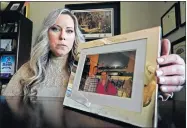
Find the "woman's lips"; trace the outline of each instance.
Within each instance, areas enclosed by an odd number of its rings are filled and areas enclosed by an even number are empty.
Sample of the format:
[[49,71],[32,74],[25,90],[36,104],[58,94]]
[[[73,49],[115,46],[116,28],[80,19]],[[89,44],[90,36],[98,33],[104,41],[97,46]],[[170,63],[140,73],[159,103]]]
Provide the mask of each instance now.
[[67,47],[67,45],[61,44],[57,44],[57,47]]

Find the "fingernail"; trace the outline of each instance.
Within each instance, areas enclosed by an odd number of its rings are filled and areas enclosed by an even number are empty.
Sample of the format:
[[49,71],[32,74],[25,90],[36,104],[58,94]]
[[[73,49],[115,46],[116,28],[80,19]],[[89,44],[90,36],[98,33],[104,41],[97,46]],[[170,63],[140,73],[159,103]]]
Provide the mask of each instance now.
[[168,91],[167,87],[163,86],[161,86],[161,90],[164,92],[168,92]]
[[157,70],[156,73],[157,76],[161,76],[163,73],[163,71],[159,70]]
[[158,63],[160,63],[164,62],[164,59],[162,58],[157,58]]
[[159,77],[159,83],[161,84],[165,84],[164,81],[165,83],[165,79],[163,77]]

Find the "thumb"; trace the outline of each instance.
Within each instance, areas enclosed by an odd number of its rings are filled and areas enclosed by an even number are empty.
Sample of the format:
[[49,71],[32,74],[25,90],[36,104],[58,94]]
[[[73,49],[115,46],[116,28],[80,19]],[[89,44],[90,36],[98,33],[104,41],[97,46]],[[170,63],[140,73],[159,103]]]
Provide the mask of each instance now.
[[167,39],[163,39],[161,42],[161,56],[165,55],[169,55],[170,51],[171,45],[170,41]]

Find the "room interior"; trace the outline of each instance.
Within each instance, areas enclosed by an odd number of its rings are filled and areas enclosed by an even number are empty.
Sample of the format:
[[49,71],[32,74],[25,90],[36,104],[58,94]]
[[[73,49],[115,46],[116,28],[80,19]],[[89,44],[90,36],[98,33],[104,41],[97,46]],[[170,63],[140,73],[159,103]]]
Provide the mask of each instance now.
[[[161,18],[167,11],[175,2],[163,1],[162,3],[161,1],[155,2],[131,2],[121,1],[120,4],[120,34],[123,34],[136,31],[153,27],[157,26],[161,26]],[[61,2],[57,1],[59,2],[28,2],[24,5],[28,8],[26,8],[25,18],[29,20],[28,22],[32,22],[32,28],[28,28],[32,31],[30,32],[31,39],[29,39],[30,43],[28,47],[32,48],[32,47],[35,43],[36,38],[40,30],[43,20],[48,14],[51,11],[57,8],[63,8],[66,6],[64,5],[74,4],[95,3],[103,3],[101,2]],[[165,37],[163,37],[169,39],[171,43],[176,41],[182,37],[186,36],[186,25],[182,25],[184,26],[181,26],[170,34]],[[174,98],[174,100],[179,101],[186,101],[186,86],[184,86],[184,87],[180,92],[176,92]],[[5,10],[8,5],[8,2],[0,2],[0,8],[1,10]],[[25,62],[26,58],[19,58],[22,60],[20,60],[22,64]],[[2,81],[0,78],[0,86],[2,86]],[[31,53],[27,53],[28,55]],[[129,64],[132,65],[134,64]]]
[[[175,2],[127,2],[123,1],[125,2],[120,2],[120,28],[121,34],[122,34],[131,32],[162,25],[161,24],[161,18],[163,15]],[[28,9],[27,14],[28,12],[27,17],[31,20],[33,24],[32,31],[32,41],[31,45],[33,46],[34,43],[38,33],[39,33],[43,19],[52,10],[58,8],[63,8],[66,6],[64,5],[74,4],[95,3],[99,3],[97,2],[28,2],[27,9]],[[179,29],[174,32],[166,37],[164,38],[169,38],[170,42],[174,42],[175,41],[181,37],[185,36],[185,27],[187,26],[181,26],[183,27],[179,27]],[[185,89],[183,89],[182,92],[176,93],[175,98],[178,100],[185,100]],[[7,7],[8,3],[9,2],[1,2],[1,9],[3,10]]]

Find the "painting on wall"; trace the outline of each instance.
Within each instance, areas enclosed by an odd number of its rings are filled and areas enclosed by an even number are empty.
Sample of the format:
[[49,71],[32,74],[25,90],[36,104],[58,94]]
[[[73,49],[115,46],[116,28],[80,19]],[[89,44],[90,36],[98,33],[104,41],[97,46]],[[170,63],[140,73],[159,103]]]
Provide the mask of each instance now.
[[114,23],[113,10],[112,8],[110,9],[99,9],[81,10],[72,10],[73,14],[77,17],[80,28],[86,39],[87,38],[95,38],[110,37],[114,35]]
[[173,54],[177,54],[183,58],[186,63],[186,36],[183,37],[171,43],[171,53]]
[[88,41],[94,39],[105,38],[120,34],[120,2],[103,2],[101,3],[93,3],[75,4],[69,4],[65,5],[65,8],[70,9],[74,14],[77,17],[80,29],[85,37],[86,40]]

